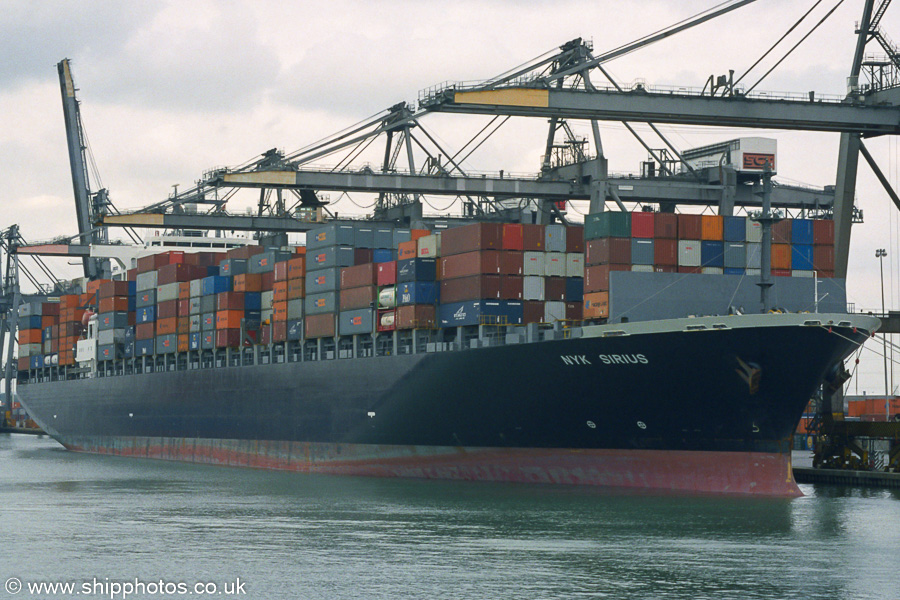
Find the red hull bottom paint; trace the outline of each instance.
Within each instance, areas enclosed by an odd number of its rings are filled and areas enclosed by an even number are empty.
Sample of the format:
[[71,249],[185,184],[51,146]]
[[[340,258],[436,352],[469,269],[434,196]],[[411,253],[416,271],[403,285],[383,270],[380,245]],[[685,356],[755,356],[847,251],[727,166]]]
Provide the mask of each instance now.
[[307,443],[300,442],[130,437],[84,437],[61,440],[68,450],[92,453],[299,472],[367,476],[586,485],[698,493],[747,494],[767,496],[794,497],[802,495],[794,480],[789,453],[720,452],[600,449],[590,450],[528,448],[480,448]]

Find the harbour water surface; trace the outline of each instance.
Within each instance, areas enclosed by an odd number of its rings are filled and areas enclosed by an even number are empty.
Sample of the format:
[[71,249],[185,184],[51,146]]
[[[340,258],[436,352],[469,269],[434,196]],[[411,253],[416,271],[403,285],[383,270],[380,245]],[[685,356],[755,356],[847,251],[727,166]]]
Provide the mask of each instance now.
[[112,583],[181,582],[192,587],[200,583],[220,598],[301,599],[366,599],[723,598],[900,599],[900,492],[801,485],[806,497],[791,500],[653,495],[564,487],[316,476],[68,453],[50,438],[2,434],[0,442],[0,586],[14,577],[24,587],[10,598],[62,598],[70,595],[29,592],[28,585],[43,582],[72,582],[94,586],[78,598],[182,598],[193,594],[126,593]]

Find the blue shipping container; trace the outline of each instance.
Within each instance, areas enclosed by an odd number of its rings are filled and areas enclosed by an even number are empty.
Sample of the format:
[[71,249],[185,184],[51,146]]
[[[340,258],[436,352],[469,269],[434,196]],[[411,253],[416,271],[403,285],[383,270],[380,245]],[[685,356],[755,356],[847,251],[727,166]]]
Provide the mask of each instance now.
[[245,292],[244,297],[244,307],[245,311],[253,310],[257,311],[261,310],[261,292]]
[[201,350],[201,342],[202,334],[199,332],[189,333],[189,350]]
[[715,241],[703,240],[701,243],[701,266],[708,267],[724,267],[724,243],[720,241]]
[[130,358],[134,357],[135,347],[135,342],[133,338],[124,342],[123,347],[123,358]]
[[155,339],[151,338],[146,340],[135,340],[135,357],[145,356],[154,354]]
[[201,296],[209,296],[224,292],[232,291],[232,278],[227,276],[207,276],[201,280]]
[[577,277],[570,277],[566,279],[566,294],[565,298],[567,302],[583,302],[583,278]]
[[396,259],[396,250],[384,248],[376,248],[373,252],[373,263],[381,263],[390,262]]
[[393,231],[392,248],[397,248],[400,243],[407,242],[411,241],[411,233],[410,229],[394,229]]
[[152,305],[138,309],[136,313],[136,322],[139,324],[155,322],[156,306]]
[[814,244],[813,221],[809,219],[794,219],[791,228],[791,243],[795,245],[807,245],[811,246]]
[[521,324],[523,316],[523,303],[519,301],[489,300],[470,301],[441,304],[439,308],[440,327],[448,327],[477,325],[483,323],[495,323],[500,322],[508,324]]
[[36,355],[30,357],[30,368],[32,369],[43,368],[43,355]]
[[724,241],[739,242],[745,241],[746,233],[746,218],[737,216],[724,216]]
[[398,284],[397,290],[398,296],[398,303],[401,305],[424,304],[435,304],[438,300],[438,292],[439,288],[437,283],[432,281],[420,281],[416,282],[406,282]]
[[40,315],[32,315],[23,318],[24,322],[19,324],[20,329],[37,329],[41,328],[42,316]]
[[654,265],[654,239],[633,238],[631,241],[631,259],[633,265]]
[[724,267],[724,275],[743,275],[745,272],[744,268],[732,267]]
[[303,326],[304,320],[300,319],[298,320],[294,320],[288,321],[287,326],[287,339],[291,341],[296,341],[302,339],[303,333]]
[[419,281],[436,281],[436,259],[432,258],[412,258],[398,261],[397,266],[397,283]]
[[793,245],[791,255],[791,264],[792,270],[813,270],[813,246],[809,245]]
[[[379,227],[374,230],[374,240],[373,247],[376,249],[393,249],[393,228]],[[389,261],[380,261],[384,263]]]

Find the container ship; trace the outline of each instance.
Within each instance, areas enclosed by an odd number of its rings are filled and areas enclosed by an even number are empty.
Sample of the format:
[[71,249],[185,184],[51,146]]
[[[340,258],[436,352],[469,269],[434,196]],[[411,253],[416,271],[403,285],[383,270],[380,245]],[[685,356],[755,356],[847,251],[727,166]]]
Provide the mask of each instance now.
[[808,401],[824,381],[838,384],[844,360],[879,327],[875,317],[847,314],[840,280],[820,304],[818,287],[832,281],[834,233],[831,220],[785,219],[772,226],[773,293],[783,310],[757,315],[741,308],[759,306],[760,222],[735,216],[609,211],[587,216],[583,226],[475,222],[445,229],[407,229],[373,221],[335,222],[307,232],[305,246],[264,247],[251,244],[220,252],[171,250],[140,257],[120,279],[86,281],[82,293],[21,306],[17,390],[22,404],[42,429],[73,451],[319,473],[592,485],[731,494],[799,495],[790,464],[791,436]]

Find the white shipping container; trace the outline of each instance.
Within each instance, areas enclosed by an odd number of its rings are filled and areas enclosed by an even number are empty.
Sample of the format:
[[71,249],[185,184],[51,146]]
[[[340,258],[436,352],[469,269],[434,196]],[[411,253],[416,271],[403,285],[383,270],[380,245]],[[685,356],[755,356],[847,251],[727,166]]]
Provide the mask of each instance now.
[[721,267],[703,267],[701,270],[702,274],[720,275],[724,275],[724,269]]
[[699,267],[701,264],[701,242],[698,240],[679,240],[678,245],[678,265],[688,267]]
[[525,251],[523,259],[524,264],[523,269],[523,276],[545,276],[545,261],[543,252],[531,251]]
[[198,314],[192,314],[189,318],[189,332],[193,333],[201,331],[201,316]]
[[142,273],[136,275],[136,292],[145,291],[157,288],[158,274],[156,270]]
[[179,282],[174,282],[169,284],[165,284],[157,287],[157,303],[160,303],[178,299],[179,289]]
[[523,276],[523,300],[532,300],[543,301],[545,298],[545,281],[543,277],[539,276]]
[[757,277],[761,275],[761,269],[757,268],[747,268],[745,271],[745,275],[748,276],[755,276]]
[[271,312],[273,306],[274,300],[274,291],[269,290],[261,292],[261,310],[268,310]]
[[561,277],[566,277],[566,256],[564,253],[554,252],[546,252],[544,255],[544,276]]
[[434,258],[440,256],[440,250],[441,246],[440,241],[440,233],[436,233],[431,235],[423,236],[417,240],[417,256],[424,258]]
[[273,310],[271,309],[265,309],[261,310],[261,321],[263,322],[267,321],[271,322],[272,320],[273,314]]
[[201,285],[202,279],[195,279],[190,281],[190,298],[198,298],[202,295],[201,291],[203,286]]
[[746,221],[746,241],[749,242],[759,243],[762,239],[762,224],[749,218]]
[[123,327],[118,329],[114,329],[100,330],[98,334],[98,345],[109,345],[119,341],[124,341],[125,337],[125,330]]
[[631,272],[655,272],[654,266],[650,265],[631,265]]
[[544,322],[549,323],[553,323],[554,321],[565,320],[566,316],[566,306],[565,302],[555,301],[549,301],[544,303]]
[[20,344],[18,348],[18,358],[24,358],[37,355],[43,353],[41,344],[37,343],[31,344]]
[[84,362],[96,359],[97,357],[97,345],[96,340],[92,339],[86,340],[78,340],[76,347],[76,362]]
[[584,277],[584,257],[583,253],[568,253],[566,256],[566,277]]

